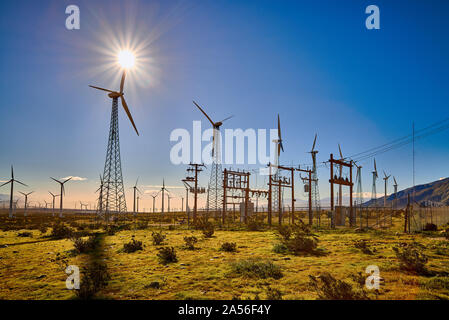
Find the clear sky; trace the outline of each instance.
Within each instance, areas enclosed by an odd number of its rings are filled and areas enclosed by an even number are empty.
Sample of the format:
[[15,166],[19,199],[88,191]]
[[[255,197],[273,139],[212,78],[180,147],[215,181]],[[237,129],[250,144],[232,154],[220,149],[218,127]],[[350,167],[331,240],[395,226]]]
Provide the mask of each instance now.
[[[74,176],[86,179],[67,183],[67,206],[74,206],[75,201],[94,203],[99,174],[103,172],[111,106],[105,94],[89,88],[91,84],[118,90],[119,72],[106,67],[118,45],[131,41],[141,49],[140,69],[129,75],[125,88],[127,100],[141,135],[137,137],[120,106],[119,112],[122,165],[129,209],[132,204],[131,186],[139,176],[142,190],[154,190],[164,178],[175,194],[182,195],[181,180],[185,175],[186,166],[175,166],[170,161],[170,133],[177,128],[192,130],[192,120],[201,120],[205,128],[208,124],[191,102],[195,98],[217,120],[235,114],[222,128],[275,129],[277,113],[281,116],[285,152],[280,156],[284,164],[310,163],[309,149],[317,132],[318,162],[327,161],[330,153],[337,154],[339,142],[344,155],[350,155],[410,134],[413,120],[417,130],[448,117],[449,83],[449,1],[266,1],[196,0],[182,1],[59,1],[21,1],[1,1],[0,31],[2,42],[0,56],[2,100],[0,106],[0,181],[10,177],[10,164],[14,165],[16,177],[31,187],[17,190],[37,192],[30,200],[49,201],[48,189],[56,193],[59,187],[48,178]],[[416,142],[416,184],[429,182],[448,176],[449,130]],[[411,144],[376,157],[378,168],[394,175],[402,189],[412,185],[412,156]],[[70,4],[78,5],[81,12],[81,30],[67,30],[65,8]],[[367,30],[365,8],[373,3],[380,8],[380,30]],[[371,192],[372,159],[367,159],[363,164],[363,190]],[[325,198],[329,196],[328,169],[319,168],[321,196]],[[144,196],[140,208],[151,208],[151,197]],[[263,187],[264,177],[258,177],[258,189]],[[181,207],[178,199],[173,201],[172,207]],[[8,194],[8,188],[2,187],[0,193]],[[203,173],[203,186],[207,181],[207,173]],[[298,190],[297,197],[304,198],[304,193]],[[379,179],[378,192],[384,191]]]

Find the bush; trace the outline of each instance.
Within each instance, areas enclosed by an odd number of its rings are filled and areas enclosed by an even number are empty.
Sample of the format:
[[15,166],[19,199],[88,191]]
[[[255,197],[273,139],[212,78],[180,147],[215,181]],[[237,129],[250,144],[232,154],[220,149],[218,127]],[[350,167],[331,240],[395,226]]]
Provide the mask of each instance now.
[[444,230],[443,235],[448,241],[449,239],[449,228],[448,228]]
[[247,226],[248,231],[261,231],[263,227],[261,223],[254,219],[248,221]]
[[273,246],[273,252],[280,254],[285,254],[289,252],[288,248],[285,244],[281,243],[278,243]]
[[299,220],[299,224],[291,226],[281,226],[278,230],[279,235],[281,239],[281,242],[292,254],[297,255],[305,253],[313,254],[317,254],[318,239],[316,235],[312,233],[309,227],[300,221]]
[[74,243],[74,247],[76,252],[79,253],[86,253],[94,249],[96,245],[96,239],[94,236],[90,236],[88,239],[84,240],[80,237],[72,238],[72,240]]
[[210,222],[208,222],[204,224],[202,228],[203,235],[207,238],[211,238],[213,236],[214,232],[214,225]]
[[278,227],[278,233],[279,235],[282,240],[287,241],[289,240],[292,234],[292,229],[290,226],[282,225]]
[[119,226],[114,224],[111,224],[106,226],[106,233],[111,236],[118,232],[119,230],[120,232],[120,228]]
[[279,289],[268,287],[266,292],[267,298],[267,300],[282,300],[282,293]]
[[110,276],[104,263],[97,262],[93,262],[87,269],[83,271],[80,284],[80,289],[76,291],[77,296],[81,299],[90,299],[94,296],[96,292],[105,287],[110,279]]
[[73,233],[72,229],[64,225],[63,223],[58,222],[52,225],[52,231],[50,235],[52,238],[57,239],[71,238],[73,234]]
[[324,300],[367,300],[369,299],[366,294],[362,289],[358,290],[354,290],[352,286],[348,283],[341,280],[338,280],[328,273],[323,273],[317,277],[309,275],[310,280],[309,285],[311,289],[315,290],[318,295],[318,298]]
[[219,250],[221,251],[230,252],[236,252],[237,250],[237,248],[236,243],[230,242],[226,242],[222,244]]
[[437,225],[436,225],[432,223],[427,223],[424,228],[423,230],[426,231],[437,231],[438,229]]
[[16,235],[19,237],[31,237],[34,235],[30,232],[21,232]]
[[190,236],[192,237],[184,237],[184,240],[186,244],[186,248],[189,250],[193,250],[195,249],[194,246],[198,241],[198,239],[194,236]]
[[143,249],[142,241],[138,241],[134,239],[128,243],[125,243],[123,247],[123,251],[127,253],[132,253]]
[[426,273],[426,268],[425,266],[428,260],[427,256],[423,252],[422,247],[416,243],[411,243],[409,244],[401,244],[397,247],[393,247],[394,252],[395,250],[396,255],[399,260],[399,264],[401,269],[418,273]]
[[40,234],[45,234],[47,231],[47,227],[44,225],[39,226],[39,229],[38,230],[42,233]]
[[159,252],[158,252],[157,256],[162,264],[174,263],[178,261],[175,250],[173,247],[166,247],[162,248],[158,248]]
[[166,235],[164,235],[161,231],[159,232],[152,232],[153,244],[156,245],[161,245],[164,241],[166,239]]
[[263,279],[270,278],[279,279],[283,277],[280,267],[274,264],[270,261],[250,260],[242,260],[231,264],[232,271],[237,274],[248,277],[253,278],[258,278]]
[[372,255],[373,253],[374,252],[370,249],[369,245],[366,240],[358,240],[354,242],[354,244],[355,248],[359,249],[365,254]]

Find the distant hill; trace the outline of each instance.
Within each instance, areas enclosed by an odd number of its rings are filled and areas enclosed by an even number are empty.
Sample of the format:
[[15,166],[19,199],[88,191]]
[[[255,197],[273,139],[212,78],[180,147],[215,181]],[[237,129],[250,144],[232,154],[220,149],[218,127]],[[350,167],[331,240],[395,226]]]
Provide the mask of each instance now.
[[[428,203],[430,202],[439,205],[445,206],[449,205],[449,177],[444,179],[439,180],[429,183],[415,186],[415,202],[420,203]],[[412,193],[413,188],[411,187],[398,192],[397,197],[397,208],[404,208],[407,204],[407,195]],[[396,195],[392,194],[387,197],[387,206],[391,206],[393,199],[394,201],[395,196]],[[364,206],[371,206],[374,202],[371,200],[364,203]],[[383,197],[377,199],[377,203],[380,205],[383,205]]]

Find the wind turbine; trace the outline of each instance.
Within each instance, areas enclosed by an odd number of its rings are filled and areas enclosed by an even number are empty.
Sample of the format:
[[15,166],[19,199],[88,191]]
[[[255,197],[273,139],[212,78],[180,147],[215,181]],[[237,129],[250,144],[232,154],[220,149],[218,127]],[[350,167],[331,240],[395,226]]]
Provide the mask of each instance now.
[[377,202],[377,196],[376,185],[376,181],[378,177],[377,169],[376,165],[376,161],[374,157],[374,171],[372,171],[373,180],[372,185],[372,192],[371,199],[374,204],[374,208],[376,206]]
[[54,216],[55,202],[55,198],[59,196],[60,195],[56,195],[49,191],[49,195],[50,193],[52,197],[52,216]]
[[32,194],[35,191],[32,191],[28,193],[18,192],[25,196],[24,203],[24,215],[26,218],[27,214],[28,200],[28,196]]
[[317,134],[315,134],[315,136],[312,148],[310,152],[309,153],[311,154],[312,158],[312,183],[311,190],[308,191],[313,193],[312,194],[312,201],[315,207],[318,217],[318,223],[320,223],[320,209],[321,211],[320,198],[318,185],[317,166],[316,156],[318,152],[315,148],[317,139]]
[[157,195],[150,195],[153,199],[153,211],[152,211],[154,214],[155,210],[155,200],[159,194],[159,193],[159,192],[155,194]]
[[[279,113],[277,118],[278,132],[278,138],[273,140],[277,147],[276,149],[275,166],[275,172],[274,176],[275,176],[274,180],[280,181],[279,172],[278,166],[280,165],[280,155],[281,151],[284,152],[282,135],[281,132],[280,118]],[[278,204],[278,214],[279,222],[281,225],[282,217],[282,189],[279,181],[279,185],[273,184],[272,190],[274,194],[272,198],[274,201],[274,205],[272,208],[276,209],[276,201]]]
[[60,181],[54,178],[50,177],[51,179],[60,184],[60,213],[59,217],[62,218],[63,216],[63,195],[65,195],[65,191],[64,184],[71,180],[73,178],[71,177],[69,178],[64,181]]
[[223,179],[222,172],[221,157],[220,136],[219,131],[224,122],[232,118],[234,116],[230,116],[218,122],[214,122],[198,104],[194,100],[193,102],[195,105],[204,115],[212,125],[213,129],[212,159],[211,174],[209,184],[209,189],[210,193],[207,202],[207,208],[214,212],[216,218],[221,212],[221,207],[223,195],[222,190]]
[[48,206],[50,203],[45,200],[44,199],[45,205],[45,210],[49,209],[48,208]]
[[[135,186],[131,187],[133,188],[133,213],[135,216],[136,212],[136,198],[137,192],[141,194],[141,192],[138,188],[137,186],[139,178],[138,180],[137,178]],[[138,211],[138,202],[137,204],[137,213]]]
[[397,197],[397,193],[398,185],[396,180],[394,176],[393,175],[394,182],[394,186],[393,184],[395,197],[394,202],[394,208],[396,208]]
[[388,179],[389,179],[391,175],[386,175],[385,171],[383,171],[384,175],[384,179],[383,177],[385,190],[384,201],[384,208],[386,208],[387,195],[387,191]]
[[10,196],[10,201],[9,214],[9,218],[12,218],[13,216],[13,198],[14,186],[14,182],[16,182],[24,186],[28,187],[27,185],[14,178],[13,166],[11,166],[11,179],[1,185],[0,186],[1,187],[10,183],[11,183]]
[[108,92],[108,97],[112,99],[112,103],[111,118],[108,143],[105,165],[103,174],[104,184],[103,193],[101,198],[104,203],[100,208],[108,213],[111,211],[120,212],[127,212],[126,201],[124,193],[123,180],[121,166],[119,135],[118,112],[118,98],[120,98],[122,106],[137,134],[139,134],[128,106],[124,97],[124,86],[126,75],[126,69],[131,67],[134,63],[134,58],[130,52],[126,51],[122,51],[119,55],[119,61],[123,69],[123,73],[121,79],[119,92],[95,86],[89,86],[92,88],[103,91]]

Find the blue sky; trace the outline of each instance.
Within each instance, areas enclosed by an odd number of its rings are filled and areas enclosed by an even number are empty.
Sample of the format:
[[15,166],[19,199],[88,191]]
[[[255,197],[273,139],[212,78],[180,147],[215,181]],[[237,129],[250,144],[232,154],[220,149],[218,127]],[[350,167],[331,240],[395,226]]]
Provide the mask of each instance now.
[[[88,179],[67,184],[67,204],[72,207],[77,200],[94,202],[98,176],[103,170],[110,114],[110,101],[101,93],[88,88],[89,84],[118,88],[118,73],[114,76],[98,67],[109,58],[97,49],[105,43],[113,42],[111,35],[133,27],[133,37],[148,42],[145,52],[150,61],[144,65],[146,76],[129,77],[126,89],[127,99],[141,136],[136,136],[123,111],[119,110],[122,163],[128,203],[131,207],[131,187],[137,178],[144,186],[160,185],[164,177],[168,186],[180,186],[186,167],[171,165],[169,155],[173,144],[169,140],[170,132],[178,127],[191,130],[193,119],[207,124],[191,102],[194,98],[219,120],[233,113],[236,117],[224,124],[226,128],[275,128],[277,112],[281,117],[285,150],[281,157],[284,164],[310,163],[309,153],[314,134],[318,133],[318,161],[326,161],[331,153],[337,154],[339,142],[345,155],[350,155],[382,144],[410,133],[413,120],[417,129],[448,117],[449,79],[449,23],[447,16],[449,5],[446,1],[129,1],[18,1],[1,4],[0,30],[3,46],[0,56],[2,102],[0,108],[0,181],[9,177],[10,165],[14,164],[17,177],[36,191],[35,200],[48,200],[47,190],[57,191],[57,186],[49,177],[79,176]],[[448,177],[447,163],[449,130],[416,142],[416,184]],[[409,145],[377,157],[378,168],[396,176],[400,189],[412,186],[412,153]],[[65,7],[70,4],[78,5],[81,12],[81,29],[69,31],[65,27]],[[379,5],[381,30],[365,29],[365,7],[371,4]],[[363,190],[371,192],[372,158],[363,164]],[[329,193],[327,168],[319,169],[321,195],[324,199]],[[146,196],[140,208],[150,208],[151,198]],[[182,189],[172,188],[176,194],[183,194]],[[379,179],[378,192],[384,190]],[[8,194],[8,188],[3,188],[0,193]],[[258,178],[260,189],[264,178]],[[298,191],[298,199],[305,195]]]

